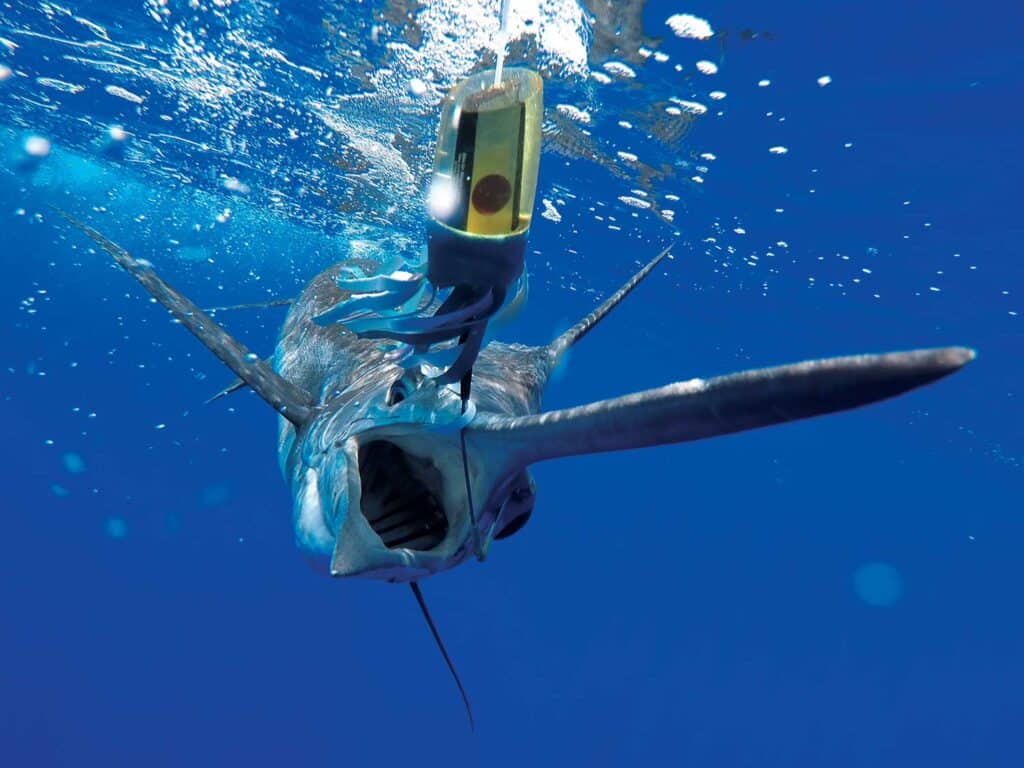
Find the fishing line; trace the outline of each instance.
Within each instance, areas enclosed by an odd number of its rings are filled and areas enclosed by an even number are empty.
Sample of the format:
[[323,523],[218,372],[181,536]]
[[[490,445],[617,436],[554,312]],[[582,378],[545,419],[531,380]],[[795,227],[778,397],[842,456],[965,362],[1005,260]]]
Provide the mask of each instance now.
[[465,432],[464,427],[460,432],[460,437],[462,460],[468,507],[473,533],[475,554],[478,560],[482,562],[485,558],[482,548],[473,499],[469,474]]
[[[481,544],[480,537],[472,494],[471,484],[468,466],[468,461],[465,432],[465,426],[459,432],[460,436],[461,454],[466,492],[468,509],[472,528],[475,553],[477,558],[481,563],[485,558]],[[470,402],[472,374],[472,367],[460,380],[460,392],[462,403],[462,411],[464,415]]]
[[475,730],[475,721],[470,702],[460,678],[434,623],[418,583],[414,581],[409,584],[431,632],[448,668],[456,684],[463,701],[470,723],[471,729]]
[[499,13],[499,30],[496,42],[496,51],[497,55],[494,82],[496,88],[501,83],[506,49],[508,28],[511,8],[511,0],[502,0]]

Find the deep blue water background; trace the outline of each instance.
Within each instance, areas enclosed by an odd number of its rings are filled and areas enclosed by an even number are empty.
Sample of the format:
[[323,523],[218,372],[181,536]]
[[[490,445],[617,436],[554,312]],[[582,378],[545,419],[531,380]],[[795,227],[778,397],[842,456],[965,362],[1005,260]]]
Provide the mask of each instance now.
[[[566,460],[537,466],[538,502],[533,521],[482,565],[471,563],[423,584],[473,700],[479,727],[469,734],[456,694],[407,590],[384,584],[330,581],[312,571],[293,547],[289,497],[276,469],[274,414],[249,393],[209,407],[201,403],[230,377],[204,349],[54,218],[45,204],[88,205],[9,171],[0,174],[3,484],[0,542],[0,762],[6,766],[283,764],[1021,766],[1024,662],[1021,373],[1024,272],[1021,263],[1022,12],[1017,4],[654,3],[645,14],[659,35],[664,17],[681,10],[710,18],[717,28],[775,30],[776,39],[732,46],[722,75],[730,112],[694,132],[719,155],[712,180],[675,220],[684,240],[671,261],[576,349],[565,376],[551,387],[545,405],[556,408],[686,378],[825,355],[958,343],[976,346],[980,358],[959,375],[908,396],[857,412],[697,444]],[[549,259],[514,335],[538,343],[592,308],[594,296],[559,288],[559,249],[574,247],[589,285],[608,293],[672,233],[650,216],[648,244],[632,245],[592,222],[570,239],[565,226],[538,219],[532,239]],[[326,240],[287,221],[258,231],[238,210],[236,236],[279,258],[260,262],[267,288],[288,291],[332,260]],[[746,230],[789,241],[793,258],[762,292],[760,274],[718,269],[696,241],[714,217],[740,216]],[[253,299],[199,264],[160,263],[164,274],[202,304]],[[855,572],[876,561],[895,568],[901,588],[893,605],[871,606],[856,591]],[[118,204],[137,213],[176,201],[112,168],[101,181],[123,191]],[[224,316],[255,350],[270,350],[280,313]],[[542,174],[568,188],[599,172],[545,158]],[[786,134],[762,117],[781,100],[755,86],[762,76],[785,88]],[[107,234],[157,261],[129,217]],[[872,288],[829,286],[873,266]],[[80,455],[86,470],[70,473],[61,456]],[[783,159],[765,153],[776,142],[792,146]],[[21,301],[33,294],[38,313],[27,315]],[[826,72],[835,83],[819,90],[813,79]],[[856,270],[833,255],[855,254]]]

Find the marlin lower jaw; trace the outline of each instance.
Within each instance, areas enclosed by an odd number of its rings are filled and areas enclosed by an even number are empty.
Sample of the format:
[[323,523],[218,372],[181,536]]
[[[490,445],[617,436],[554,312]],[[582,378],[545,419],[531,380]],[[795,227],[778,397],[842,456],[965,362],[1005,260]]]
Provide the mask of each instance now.
[[349,438],[344,447],[348,468],[341,497],[336,499],[337,531],[330,572],[335,576],[357,576],[400,582],[416,580],[457,565],[472,554],[473,537],[466,501],[466,490],[458,432],[449,433],[425,432],[417,425],[393,425],[372,429]]

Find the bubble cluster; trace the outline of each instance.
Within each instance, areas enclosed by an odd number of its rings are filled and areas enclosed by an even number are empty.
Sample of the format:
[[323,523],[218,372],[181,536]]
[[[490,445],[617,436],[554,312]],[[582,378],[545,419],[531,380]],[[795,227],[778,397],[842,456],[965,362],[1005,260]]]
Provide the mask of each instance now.
[[699,40],[705,40],[711,38],[714,33],[709,22],[699,17],[689,14],[675,14],[667,18],[665,23],[677,37]]

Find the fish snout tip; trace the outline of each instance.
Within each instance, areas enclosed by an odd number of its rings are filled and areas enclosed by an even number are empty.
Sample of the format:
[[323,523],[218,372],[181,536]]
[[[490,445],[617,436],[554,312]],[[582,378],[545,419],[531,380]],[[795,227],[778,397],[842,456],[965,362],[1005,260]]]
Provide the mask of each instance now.
[[933,381],[954,374],[976,358],[977,354],[973,348],[962,346],[942,347],[923,349],[908,353],[903,359],[904,363],[908,365],[907,373],[913,376],[923,376],[926,381]]
[[935,350],[937,358],[936,363],[943,367],[953,371],[958,370],[974,360],[977,356],[977,351],[971,347],[959,346],[953,346]]
[[895,353],[894,358],[898,361],[897,365],[905,368],[906,372],[913,376],[924,375],[928,380],[933,380],[953,374],[975,359],[977,353],[973,348],[962,346],[950,346],[946,347],[923,348],[903,353]]

